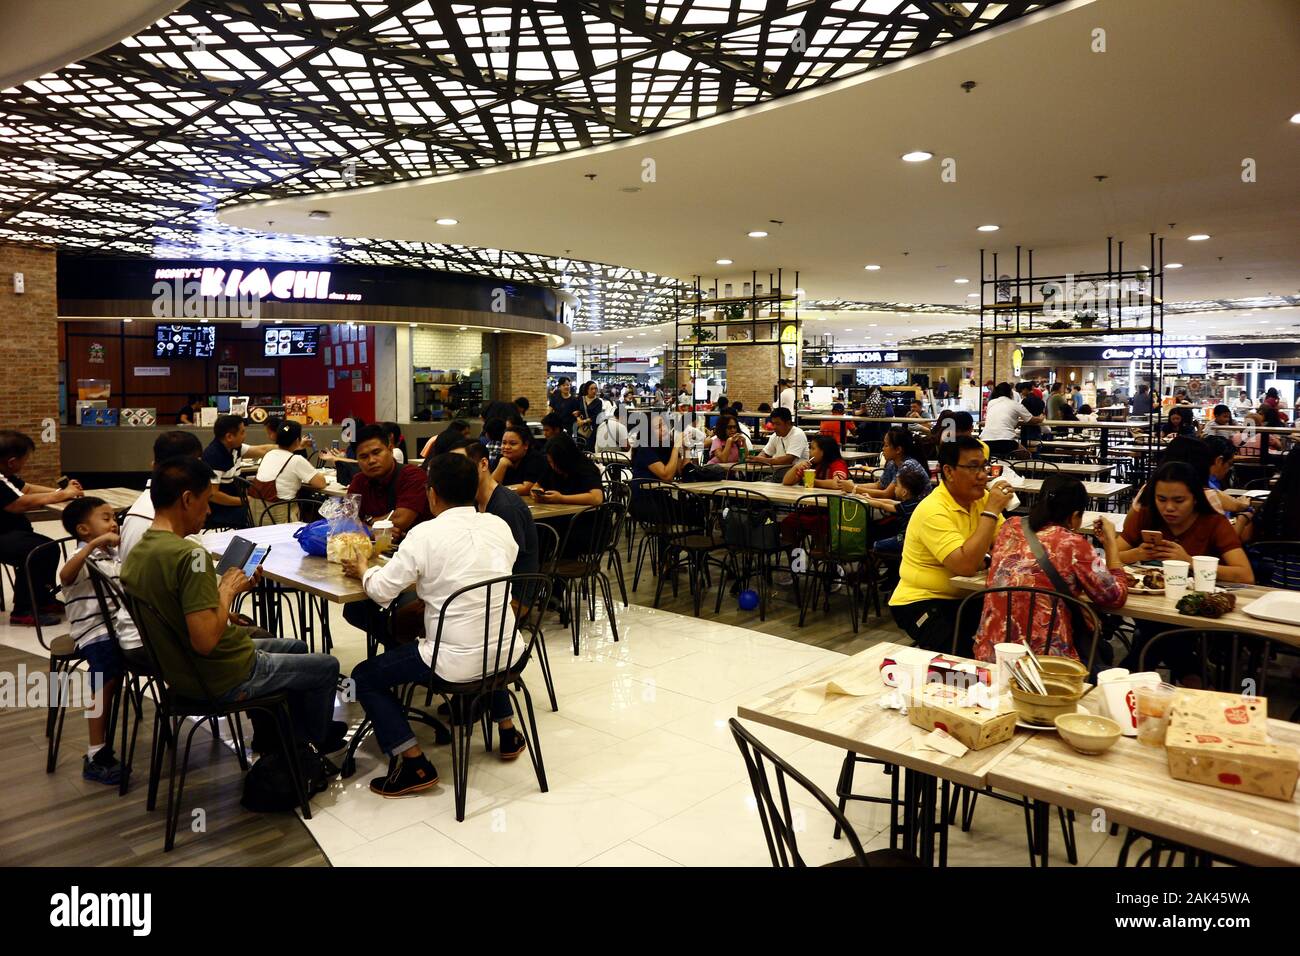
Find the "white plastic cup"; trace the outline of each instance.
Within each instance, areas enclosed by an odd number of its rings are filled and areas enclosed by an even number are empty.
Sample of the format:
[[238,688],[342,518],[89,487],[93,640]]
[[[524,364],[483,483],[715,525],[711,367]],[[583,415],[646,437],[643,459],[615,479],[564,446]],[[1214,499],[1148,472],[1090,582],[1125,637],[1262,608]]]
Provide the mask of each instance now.
[[1192,558],[1191,563],[1194,589],[1199,592],[1213,593],[1217,587],[1217,572],[1220,558],[1211,556],[1197,556]]
[[1011,685],[1012,677],[1012,670],[1017,660],[1025,656],[1029,648],[1025,644],[1013,642],[996,643],[993,648],[998,682],[998,690],[1000,694],[1006,692]]
[[1165,581],[1165,594],[1167,602],[1175,604],[1190,590],[1190,564],[1186,561],[1169,559],[1162,562]]
[[1139,686],[1155,686],[1161,683],[1160,674],[1153,672],[1142,672],[1099,684],[1108,716],[1119,724],[1124,736],[1137,737],[1137,709],[1135,689]]

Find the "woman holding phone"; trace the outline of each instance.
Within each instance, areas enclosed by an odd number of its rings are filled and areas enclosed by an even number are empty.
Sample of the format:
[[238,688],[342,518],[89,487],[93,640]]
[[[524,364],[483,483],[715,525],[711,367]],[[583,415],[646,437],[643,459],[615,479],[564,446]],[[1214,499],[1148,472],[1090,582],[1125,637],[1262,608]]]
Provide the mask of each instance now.
[[1210,556],[1219,557],[1218,581],[1254,584],[1254,574],[1237,532],[1224,516],[1216,512],[1208,500],[1196,469],[1184,462],[1168,462],[1158,469],[1142,491],[1136,508],[1128,513],[1121,536],[1121,559],[1126,565],[1143,561],[1182,560],[1190,563],[1192,557]]

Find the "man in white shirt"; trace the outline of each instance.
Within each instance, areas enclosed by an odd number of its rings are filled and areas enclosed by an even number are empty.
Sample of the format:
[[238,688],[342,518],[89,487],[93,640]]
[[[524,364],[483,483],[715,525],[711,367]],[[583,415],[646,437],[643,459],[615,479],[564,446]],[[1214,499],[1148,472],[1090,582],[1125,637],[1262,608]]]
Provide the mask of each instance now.
[[[482,676],[487,595],[481,589],[460,597],[443,611],[443,604],[454,592],[473,584],[511,574],[519,548],[507,523],[499,517],[476,510],[479,478],[475,465],[464,455],[439,455],[430,464],[428,500],[435,519],[419,523],[408,532],[394,557],[384,567],[368,567],[360,561],[344,562],[344,573],[361,580],[368,598],[384,606],[413,585],[424,604],[424,636],[416,643],[397,646],[357,665],[352,672],[357,698],[371,721],[380,747],[392,757],[388,773],[369,782],[371,791],[385,797],[398,797],[428,789],[438,783],[438,772],[419,747],[394,688],[407,683],[427,684],[433,671],[442,682],[473,682]],[[486,627],[491,641],[487,657],[490,666],[504,667],[523,652],[524,640],[515,634],[514,614],[494,588],[491,615]]]
[[608,404],[597,425],[594,437],[594,450],[598,452],[603,451],[626,451],[629,447],[629,434],[627,428],[618,415],[611,413]]
[[791,382],[785,379],[781,379],[778,383],[779,389],[778,407],[784,408],[790,411],[792,418],[796,410],[796,398],[794,389]]
[[[123,564],[130,552],[152,525],[155,517],[155,511],[150,492],[151,481],[147,481],[145,490],[130,507],[119,526],[118,562]],[[176,457],[202,458],[204,446],[192,432],[177,430],[161,433],[154,442],[151,470],[157,465]],[[147,671],[151,666],[133,619],[124,606],[119,608],[114,627],[119,644],[129,665]]]
[[773,425],[773,433],[761,453],[752,457],[751,461],[771,464],[779,468],[790,466],[797,461],[807,459],[809,454],[807,437],[802,429],[794,427],[791,412],[784,406],[772,410],[768,420]]

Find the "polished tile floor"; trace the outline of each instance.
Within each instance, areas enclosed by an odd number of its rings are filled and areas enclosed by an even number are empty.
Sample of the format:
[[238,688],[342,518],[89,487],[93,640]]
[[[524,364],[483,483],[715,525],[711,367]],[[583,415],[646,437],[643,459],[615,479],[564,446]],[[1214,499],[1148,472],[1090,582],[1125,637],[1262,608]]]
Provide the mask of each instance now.
[[[476,742],[471,758],[466,820],[455,821],[449,748],[432,746],[431,733],[417,725],[417,732],[444,779],[437,788],[405,799],[384,800],[369,793],[366,781],[387,767],[371,740],[360,748],[356,775],[315,798],[308,828],[333,865],[618,866],[768,866],[769,861],[750,786],[727,724],[738,704],[842,657],[839,653],[793,639],[636,605],[618,611],[620,642],[614,643],[606,620],[584,621],[580,654],[573,655],[567,631],[552,622],[547,637],[560,711],[550,711],[540,670],[529,669],[550,791],[541,794],[527,757],[505,763]],[[1020,807],[981,799],[971,832],[949,831],[951,865],[1025,865],[1028,859]],[[833,793],[843,753],[829,746],[753,724],[752,730],[826,791]],[[806,813],[800,847],[809,864],[847,857],[845,843],[831,839],[831,821],[811,798],[799,793],[793,799]],[[888,845],[886,807],[854,802],[848,814],[868,850]],[[1112,866],[1121,843],[1079,822],[1079,862]],[[344,673],[364,654],[363,642],[334,609],[333,630]],[[0,623],[0,642],[39,653],[33,631]],[[888,793],[889,777],[863,765],[854,784],[859,792]],[[70,714],[66,742],[77,749],[84,744],[84,727]],[[357,704],[340,704],[338,716],[355,724],[362,716]],[[1053,822],[1053,865],[1065,865],[1061,840]],[[62,761],[58,773],[77,773],[73,761]]]

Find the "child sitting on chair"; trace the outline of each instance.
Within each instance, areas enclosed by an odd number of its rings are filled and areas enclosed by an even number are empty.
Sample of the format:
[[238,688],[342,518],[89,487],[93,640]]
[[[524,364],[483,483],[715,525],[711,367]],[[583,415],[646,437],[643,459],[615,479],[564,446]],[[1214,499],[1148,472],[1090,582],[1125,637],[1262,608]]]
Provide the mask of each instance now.
[[867,498],[870,504],[893,516],[887,526],[894,534],[874,542],[873,547],[877,552],[901,554],[907,525],[913,512],[930,489],[930,480],[917,469],[906,469],[898,471],[897,481],[899,500]]
[[122,768],[106,738],[109,711],[123,670],[122,656],[103,614],[86,566],[86,560],[94,560],[107,576],[116,579],[120,570],[116,548],[119,542],[118,526],[111,506],[99,498],[88,496],[71,501],[62,514],[63,527],[83,545],[61,566],[59,577],[63,590],[70,632],[78,651],[89,667],[92,695],[86,710],[89,745],[83,764],[83,779],[113,786],[120,784]]

